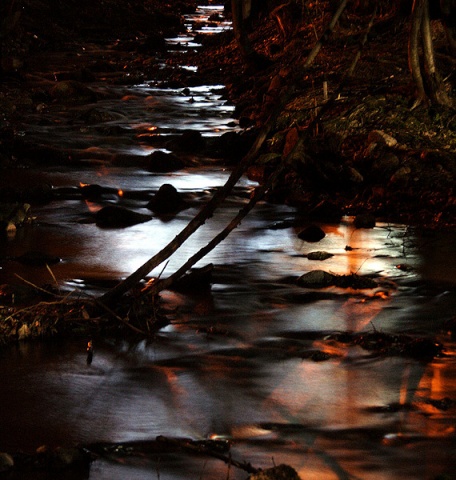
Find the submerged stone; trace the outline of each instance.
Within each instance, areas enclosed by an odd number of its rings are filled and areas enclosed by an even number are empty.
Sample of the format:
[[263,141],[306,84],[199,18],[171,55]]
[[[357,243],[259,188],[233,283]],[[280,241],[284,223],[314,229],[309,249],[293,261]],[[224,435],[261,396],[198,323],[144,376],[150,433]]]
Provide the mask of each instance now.
[[299,277],[297,281],[298,285],[305,287],[316,288],[321,288],[329,286],[334,284],[334,275],[322,270],[313,270]]
[[95,217],[96,223],[99,227],[110,228],[122,228],[146,222],[152,219],[152,215],[142,214],[122,207],[111,205],[103,208],[96,213]]
[[307,258],[310,260],[315,260],[322,261],[332,257],[334,255],[330,253],[323,251],[314,251],[316,252],[311,252],[307,254]]

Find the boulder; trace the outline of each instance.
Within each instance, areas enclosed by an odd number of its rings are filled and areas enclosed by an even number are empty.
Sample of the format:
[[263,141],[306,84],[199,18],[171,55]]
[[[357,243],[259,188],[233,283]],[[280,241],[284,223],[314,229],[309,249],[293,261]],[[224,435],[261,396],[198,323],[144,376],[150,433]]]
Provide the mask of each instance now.
[[200,153],[204,150],[206,146],[206,142],[204,138],[200,132],[191,130],[189,130],[184,132],[178,137],[174,140],[169,145],[171,149],[191,154],[195,154]]
[[95,218],[97,226],[105,228],[122,228],[146,222],[152,219],[152,215],[142,214],[119,206],[111,205],[103,208],[96,213]]
[[147,158],[147,169],[152,172],[157,173],[167,173],[176,171],[185,168],[185,162],[172,153],[167,153],[160,150],[156,150],[150,154]]
[[326,235],[324,231],[318,226],[314,224],[312,224],[300,231],[298,234],[298,238],[305,241],[310,242],[317,242],[323,239]]
[[365,214],[360,214],[356,216],[354,220],[354,224],[355,228],[359,229],[361,228],[370,229],[375,227],[376,225],[376,220],[374,215],[367,213]]
[[322,270],[314,270],[302,275],[302,276],[297,279],[297,283],[299,286],[311,288],[323,288],[329,286],[334,285],[334,275]]
[[160,214],[164,214],[175,213],[183,209],[187,208],[187,203],[183,200],[182,196],[176,189],[173,185],[169,184],[163,184],[158,191],[150,201],[146,207],[155,213]]
[[307,254],[307,258],[310,260],[315,260],[322,261],[332,257],[334,255],[330,253],[323,251],[314,251],[316,252],[311,252]]

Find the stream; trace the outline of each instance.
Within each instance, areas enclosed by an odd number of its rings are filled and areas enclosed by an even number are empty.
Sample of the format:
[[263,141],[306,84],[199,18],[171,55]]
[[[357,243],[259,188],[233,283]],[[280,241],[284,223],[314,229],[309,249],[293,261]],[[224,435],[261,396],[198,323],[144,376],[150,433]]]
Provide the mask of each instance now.
[[[456,357],[455,353],[456,267],[456,233],[422,232],[410,226],[378,222],[374,229],[355,229],[352,217],[344,217],[339,224],[319,224],[327,235],[318,244],[299,240],[299,215],[292,207],[260,202],[238,228],[196,266],[214,265],[211,289],[192,293],[162,292],[163,303],[176,311],[175,319],[149,341],[95,338],[92,364],[86,364],[86,338],[20,344],[0,351],[0,452],[35,451],[37,447],[151,440],[158,436],[230,440],[232,458],[264,469],[284,463],[294,467],[303,480],[361,479],[366,480],[456,478]],[[73,121],[90,107],[59,109],[56,105],[30,116],[22,134],[38,144],[64,147],[85,159],[76,165],[3,170],[0,186],[50,184],[56,194],[53,202],[33,207],[34,222],[21,227],[13,238],[0,240],[0,285],[20,282],[19,277],[37,285],[57,283],[62,291],[95,296],[131,273],[174,238],[230,174],[229,168],[216,165],[195,166],[167,174],[153,173],[137,166],[113,165],[103,160],[115,154],[146,155],[158,147],[137,140],[150,132],[166,138],[192,128],[208,138],[238,129],[231,117],[233,109],[223,98],[221,85],[159,89],[152,80],[133,85],[108,85],[99,79],[90,86],[104,95],[96,109],[122,114],[89,126]],[[87,473],[13,473],[4,477],[10,479],[50,478],[103,480],[184,479],[246,479],[247,473],[211,458],[180,454],[97,459]],[[170,218],[153,217],[150,221],[121,229],[100,228],[86,219],[106,204],[116,204],[147,214],[146,201],[166,182],[193,200],[189,207]],[[150,274],[167,276],[218,233],[247,202],[257,183],[243,177],[216,214],[169,259]],[[399,353],[384,355],[344,341],[341,333],[378,332],[434,338],[443,345],[443,354],[427,360]],[[338,287],[304,288],[289,280],[316,269],[342,275],[359,274],[381,278],[378,288],[358,290]],[[44,251],[62,260],[48,269],[22,264],[14,259],[30,250]],[[83,199],[78,192],[79,184],[99,184],[108,192],[96,200]],[[309,260],[307,253],[323,250],[333,255],[325,261]],[[169,39],[169,45],[191,44],[193,36]],[[223,7],[199,8],[199,21]],[[209,34],[218,30],[211,24],[206,28]]]

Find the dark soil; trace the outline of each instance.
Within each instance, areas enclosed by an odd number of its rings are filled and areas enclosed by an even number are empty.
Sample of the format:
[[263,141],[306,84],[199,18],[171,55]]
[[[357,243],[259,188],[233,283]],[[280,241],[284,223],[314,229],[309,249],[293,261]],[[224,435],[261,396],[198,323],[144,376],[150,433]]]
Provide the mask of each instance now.
[[[27,82],[37,70],[37,59],[55,51],[75,53],[87,45],[117,44],[119,51],[128,51],[128,57],[98,60],[118,71],[124,69],[125,77],[117,81],[132,81],[144,78],[157,78],[164,85],[190,86],[200,83],[225,83],[230,101],[234,102],[239,123],[252,135],[265,121],[283,89],[294,79],[296,94],[280,115],[256,165],[248,173],[262,182],[283,157],[294,148],[287,171],[270,194],[269,200],[293,204],[305,215],[324,220],[346,214],[370,213],[379,218],[434,228],[451,229],[456,223],[456,204],[454,193],[456,166],[456,113],[455,109],[426,105],[415,106],[414,90],[407,62],[408,18],[391,11],[382,12],[376,19],[352,76],[346,76],[370,20],[369,11],[349,10],[321,50],[315,61],[297,81],[293,76],[325,29],[331,17],[325,2],[302,2],[303,22],[295,24],[285,21],[285,32],[280,29],[273,16],[262,11],[251,23],[251,39],[257,52],[264,61],[247,64],[241,58],[231,32],[206,38],[203,42],[204,55],[198,50],[167,56],[168,68],[159,68],[156,58],[163,58],[164,38],[183,31],[182,14],[193,11],[198,2],[186,0],[165,3],[157,0],[134,1],[108,0],[96,3],[86,0],[13,0],[7,2],[2,46],[0,96],[0,166],[9,166],[20,159],[17,134],[24,116],[38,108],[46,93],[30,91]],[[448,51],[444,32],[439,20],[432,23],[438,67],[451,97],[455,97],[455,59]],[[98,65],[77,65],[72,77],[89,81]],[[331,107],[315,122],[319,107],[325,103],[323,92],[324,81],[328,88],[328,95],[337,95]],[[198,65],[198,74],[172,68],[179,63]]]

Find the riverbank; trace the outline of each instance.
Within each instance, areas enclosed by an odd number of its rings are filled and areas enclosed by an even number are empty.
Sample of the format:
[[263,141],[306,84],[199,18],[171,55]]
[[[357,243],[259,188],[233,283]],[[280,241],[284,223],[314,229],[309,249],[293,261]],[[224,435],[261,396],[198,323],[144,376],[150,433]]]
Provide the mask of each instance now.
[[[298,85],[296,93],[280,115],[255,165],[248,170],[250,178],[263,182],[299,140],[303,142],[295,151],[281,180],[276,182],[269,200],[287,203],[322,220],[339,218],[345,214],[370,213],[380,219],[413,224],[435,229],[452,229],[456,224],[454,189],[456,170],[456,119],[454,111],[422,106],[413,109],[413,88],[407,64],[407,19],[384,16],[377,17],[353,74],[347,81],[346,74],[358,51],[371,17],[349,11]],[[302,63],[329,22],[330,16],[324,8],[302,7],[306,20],[297,31],[283,31],[275,15],[260,16],[251,27],[251,38],[257,53],[267,60],[261,67],[243,64],[231,32],[197,38],[204,46],[196,49],[184,44],[177,45],[173,53],[164,57],[165,38],[184,32],[182,16],[196,7],[196,2],[180,2],[172,8],[158,2],[134,3],[127,8],[123,3],[111,0],[96,7],[75,2],[61,9],[54,7],[44,10],[32,0],[26,2],[17,25],[4,42],[4,74],[0,95],[2,110],[0,157],[2,166],[23,161],[18,133],[28,112],[34,112],[64,98],[50,92],[52,83],[61,80],[84,83],[91,80],[99,70],[124,71],[122,78],[115,75],[109,81],[132,83],[155,77],[163,86],[186,87],[198,84],[223,82],[227,88],[227,99],[235,104],[239,124],[248,130],[250,138],[264,124],[275,102],[289,85],[295,65]],[[69,48],[74,50],[73,71],[65,64],[61,72],[50,71],[41,89],[30,90],[27,81],[38,73],[43,65],[35,59]],[[454,59],[446,50],[444,33],[439,23],[433,22],[438,64],[450,90],[454,88]],[[84,64],[84,53],[97,44],[104,45],[114,41],[118,51],[128,51],[128,55],[108,58],[102,57]],[[308,127],[332,94],[337,98],[309,132]],[[179,62],[199,69],[175,69]]]

